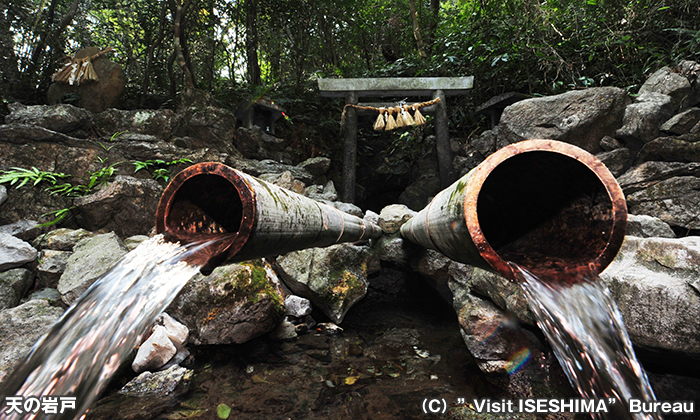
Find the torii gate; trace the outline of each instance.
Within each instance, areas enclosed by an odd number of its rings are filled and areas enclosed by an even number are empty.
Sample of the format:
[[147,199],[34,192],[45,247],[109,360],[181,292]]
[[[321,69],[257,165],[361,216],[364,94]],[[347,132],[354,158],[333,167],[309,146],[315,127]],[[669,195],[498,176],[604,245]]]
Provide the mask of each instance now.
[[[435,113],[435,123],[436,145],[441,188],[448,187],[451,180],[450,174],[452,163],[448,129],[445,97],[451,95],[465,95],[473,86],[473,76],[460,77],[397,78],[359,78],[337,79],[319,79],[318,83],[321,97],[345,97],[346,104],[365,105],[380,107],[389,107],[397,104],[358,104],[359,97],[414,97],[429,96],[441,99],[439,103],[422,109],[421,112]],[[348,107],[346,117],[346,125],[344,139],[344,155],[342,189],[342,200],[346,202],[354,202],[355,194],[357,134],[357,120],[358,110],[352,107]]]

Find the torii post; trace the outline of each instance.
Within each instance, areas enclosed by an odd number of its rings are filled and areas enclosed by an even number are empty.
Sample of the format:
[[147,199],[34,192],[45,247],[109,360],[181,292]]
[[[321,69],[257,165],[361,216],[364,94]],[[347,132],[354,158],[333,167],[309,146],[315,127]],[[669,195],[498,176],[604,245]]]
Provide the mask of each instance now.
[[[452,162],[446,108],[446,96],[455,95],[465,95],[473,86],[473,76],[460,77],[395,78],[359,78],[337,79],[319,79],[318,83],[321,97],[345,97],[346,104],[363,105],[358,103],[360,97],[429,97],[442,99],[439,103],[430,107],[422,109],[421,112],[435,112],[435,122],[436,147],[441,188],[446,188],[451,183],[451,172]],[[355,196],[357,134],[357,110],[352,107],[348,107],[345,120],[343,178],[341,191],[342,195],[341,199],[346,202],[354,202]],[[373,104],[368,105],[379,107],[383,106],[389,107],[397,104]]]

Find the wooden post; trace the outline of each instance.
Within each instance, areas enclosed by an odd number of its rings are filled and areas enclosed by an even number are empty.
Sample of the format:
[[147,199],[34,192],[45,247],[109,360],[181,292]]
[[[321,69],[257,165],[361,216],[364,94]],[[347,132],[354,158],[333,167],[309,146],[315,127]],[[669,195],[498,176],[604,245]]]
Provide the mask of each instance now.
[[[357,120],[357,110],[353,107],[348,107],[346,112],[344,142],[344,155],[342,179],[343,184],[342,189],[342,202],[354,203],[355,197],[356,165],[357,133],[358,129]],[[358,104],[358,99],[357,92],[351,91],[346,96],[346,104]]]
[[443,189],[449,186],[452,178],[451,174],[452,170],[452,160],[448,126],[445,93],[441,90],[437,90],[433,92],[433,99],[440,97],[440,101],[437,105],[435,116],[436,150],[437,154],[440,182],[441,188]]

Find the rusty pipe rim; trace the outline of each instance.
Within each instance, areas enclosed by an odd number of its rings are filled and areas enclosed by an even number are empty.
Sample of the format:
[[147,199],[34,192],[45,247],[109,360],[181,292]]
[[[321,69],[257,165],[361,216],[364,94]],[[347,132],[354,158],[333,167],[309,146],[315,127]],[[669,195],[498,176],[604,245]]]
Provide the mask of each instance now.
[[192,165],[175,175],[165,189],[160,199],[156,214],[156,232],[170,235],[184,244],[201,238],[201,234],[194,227],[190,230],[182,230],[172,231],[170,221],[171,210],[178,193],[187,182],[198,176],[212,176],[219,177],[227,181],[235,189],[242,204],[241,209],[242,213],[240,223],[235,232],[229,232],[230,240],[221,242],[219,246],[214,249],[210,249],[209,253],[220,255],[235,255],[246,243],[254,229],[256,218],[256,203],[254,190],[243,176],[234,169],[217,162],[205,162]]
[[576,146],[559,141],[542,139],[534,139],[515,143],[498,150],[476,167],[466,187],[463,206],[466,225],[473,242],[481,256],[492,268],[505,277],[515,281],[516,276],[511,265],[496,252],[485,236],[479,221],[478,206],[479,195],[485,182],[493,170],[510,158],[529,152],[550,152],[559,154],[575,160],[582,164],[594,174],[605,188],[611,205],[612,217],[612,227],[604,248],[596,258],[588,264],[588,268],[595,273],[599,273],[610,264],[617,254],[623,243],[627,224],[627,209],[624,193],[612,174],[603,163],[591,154]]

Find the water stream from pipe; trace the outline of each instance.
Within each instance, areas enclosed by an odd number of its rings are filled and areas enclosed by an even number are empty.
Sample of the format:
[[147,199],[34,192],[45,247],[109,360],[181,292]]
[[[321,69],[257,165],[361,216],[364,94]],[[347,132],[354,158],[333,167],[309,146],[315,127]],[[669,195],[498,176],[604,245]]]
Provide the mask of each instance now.
[[0,385],[0,405],[8,397],[17,396],[41,398],[45,396],[75,397],[75,409],[49,415],[40,410],[35,413],[7,414],[8,406],[0,406],[0,420],[32,419],[71,419],[80,417],[98,396],[122,362],[142,339],[147,330],[199,268],[184,261],[213,244],[218,239],[181,246],[164,241],[162,235],[157,235],[139,245],[81,295],[45,336],[36,343],[27,357]]
[[597,400],[614,398],[616,402],[608,405],[609,413],[593,413],[594,418],[609,419],[658,420],[662,418],[657,414],[630,413],[629,400],[635,399],[645,402],[655,401],[655,397],[644,370],[637,360],[619,310],[602,280],[594,273],[576,274],[577,278],[552,284],[539,278],[520,266],[511,263],[525,293],[530,307],[570,382],[583,398]]

